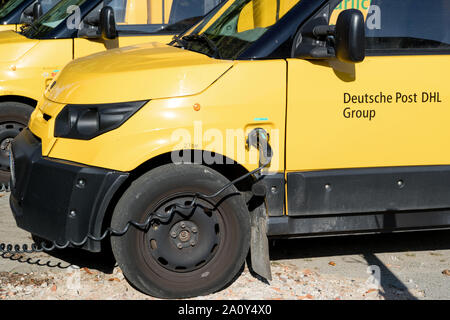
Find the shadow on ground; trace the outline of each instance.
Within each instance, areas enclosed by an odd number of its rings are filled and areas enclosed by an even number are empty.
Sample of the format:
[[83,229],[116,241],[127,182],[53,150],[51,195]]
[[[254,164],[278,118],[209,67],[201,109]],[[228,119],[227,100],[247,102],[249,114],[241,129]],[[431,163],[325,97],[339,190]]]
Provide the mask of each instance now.
[[[367,265],[375,265],[379,267],[381,275],[380,292],[386,299],[417,299],[409,291],[406,285],[392,273],[390,269],[375,255],[379,253],[395,253],[434,250],[450,250],[450,230],[438,230],[436,231],[410,232],[390,234],[341,236],[297,239],[279,239],[270,241],[270,261],[342,256],[346,255],[359,255],[366,261]],[[46,260],[50,260],[54,257],[65,262],[65,267],[72,265],[101,271],[108,274],[112,273],[116,263],[110,248],[107,245],[104,253],[92,253],[79,249],[73,249],[57,250],[49,253],[50,257],[40,259],[40,264],[44,265]],[[259,281],[268,282],[252,273]],[[25,260],[17,262],[29,263]],[[242,273],[242,268],[238,274]]]
[[354,235],[313,238],[293,239],[279,239],[271,241],[270,256],[270,260],[297,259],[333,256],[384,253],[434,250],[443,250],[450,249],[450,230],[437,230],[429,231],[396,233],[365,235]]
[[450,230],[437,230],[429,231],[396,233],[369,235],[356,235],[314,238],[294,239],[281,239],[271,241],[270,257],[271,261],[281,260],[314,258],[340,256],[347,255],[360,255],[370,267],[374,265],[379,267],[381,277],[380,288],[381,286],[380,294],[386,299],[407,299],[412,300],[417,298],[410,293],[407,286],[375,255],[378,253],[394,253],[421,251],[444,250],[450,249]]
[[97,270],[110,275],[113,271],[116,264],[115,258],[110,250],[105,250],[105,252],[97,253],[93,253],[81,249],[69,248],[62,250],[57,250],[48,254],[51,256],[66,262],[66,263],[71,265],[75,265],[81,268],[85,268]]
[[25,264],[54,269],[66,269],[70,267],[76,267],[98,270],[107,274],[111,274],[116,266],[116,262],[114,257],[110,248],[106,247],[106,251],[99,253],[94,253],[75,248],[59,249],[44,253],[35,253],[31,255],[27,254],[16,254],[2,253],[0,257],[4,259],[8,259],[17,263],[23,263]]

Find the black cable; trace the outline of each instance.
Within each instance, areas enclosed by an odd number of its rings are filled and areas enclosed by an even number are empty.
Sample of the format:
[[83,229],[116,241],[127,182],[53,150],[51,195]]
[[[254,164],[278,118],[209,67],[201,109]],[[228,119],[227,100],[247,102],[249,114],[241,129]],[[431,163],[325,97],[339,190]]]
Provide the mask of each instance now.
[[57,249],[65,249],[70,246],[81,247],[86,244],[88,240],[96,241],[97,242],[102,241],[109,236],[122,236],[126,234],[131,226],[143,231],[147,230],[151,225],[154,220],[165,222],[169,221],[176,209],[191,209],[197,206],[196,201],[200,198],[208,199],[216,197],[222,193],[231,186],[262,170],[270,164],[266,163],[256,169],[243,175],[240,177],[228,183],[214,194],[208,195],[200,193],[195,193],[192,202],[188,205],[173,204],[170,209],[165,215],[155,212],[151,213],[144,223],[139,223],[135,221],[129,221],[123,229],[119,231],[108,227],[99,238],[89,234],[81,241],[77,242],[70,240],[63,244],[59,244],[55,241],[52,242],[51,246],[47,247],[43,241],[39,246],[35,243],[32,244],[30,250],[28,245],[24,243],[21,247],[19,244],[10,244],[0,243],[0,254],[8,253],[9,254],[20,254],[40,252],[48,252]]

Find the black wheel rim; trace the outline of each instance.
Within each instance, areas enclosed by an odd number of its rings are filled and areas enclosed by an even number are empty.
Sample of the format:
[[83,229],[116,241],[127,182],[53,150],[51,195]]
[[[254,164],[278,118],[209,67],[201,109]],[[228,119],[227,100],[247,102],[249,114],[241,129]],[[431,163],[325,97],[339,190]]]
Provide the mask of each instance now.
[[9,160],[11,142],[25,127],[25,125],[15,122],[5,122],[0,124],[0,171],[10,171]]
[[[196,206],[190,209],[177,209],[169,222],[165,223],[157,223],[153,225],[145,235],[145,243],[144,248],[147,248],[149,255],[162,267],[167,270],[175,272],[190,272],[200,268],[207,264],[215,255],[221,239],[221,229],[217,209],[211,210],[212,205],[204,200],[198,198]],[[191,203],[193,196],[177,196],[159,205],[156,211],[160,213],[167,212],[174,204],[181,204],[187,206]]]

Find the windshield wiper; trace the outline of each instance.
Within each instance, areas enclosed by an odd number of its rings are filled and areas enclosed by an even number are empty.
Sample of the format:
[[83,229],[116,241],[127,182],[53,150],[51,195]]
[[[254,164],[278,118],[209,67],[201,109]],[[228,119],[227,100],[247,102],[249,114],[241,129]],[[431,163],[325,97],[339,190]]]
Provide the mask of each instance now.
[[176,43],[180,45],[182,49],[184,49],[186,44],[186,42],[181,38],[177,35],[175,35],[174,37],[173,35],[172,41],[168,44],[170,45],[174,43]]
[[29,24],[24,24],[20,26],[20,32],[18,33],[23,34],[31,25]]
[[197,41],[206,43],[214,52],[214,57],[217,58],[222,59],[222,57],[218,48],[215,43],[204,34],[202,33],[203,34],[198,34],[188,35],[181,38],[182,40],[191,41]]

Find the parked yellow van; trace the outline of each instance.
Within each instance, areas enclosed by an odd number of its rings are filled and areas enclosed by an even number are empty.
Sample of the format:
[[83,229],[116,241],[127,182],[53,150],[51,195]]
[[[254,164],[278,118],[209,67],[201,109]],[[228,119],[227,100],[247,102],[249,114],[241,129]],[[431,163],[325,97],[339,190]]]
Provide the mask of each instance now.
[[252,267],[269,278],[267,237],[298,237],[337,234],[390,232],[450,228],[450,134],[447,123],[450,116],[450,94],[447,76],[450,72],[449,1],[395,0],[348,1],[336,0],[233,0],[218,6],[200,22],[168,45],[153,43],[113,50],[79,59],[67,65],[51,84],[33,114],[29,126],[13,141],[11,161],[13,167],[11,205],[18,226],[40,237],[59,243],[83,244],[86,250],[101,251],[99,239],[112,225],[111,243],[117,262],[130,282],[145,293],[159,297],[176,298],[207,294],[221,289],[234,278],[243,264],[251,243]]
[[47,12],[61,0],[11,0],[0,8],[0,31],[12,30],[16,31],[20,31],[21,26],[28,25],[45,13]]
[[[174,35],[184,31],[217,5],[221,0],[207,0],[203,1],[187,0],[62,0],[54,7],[28,28],[21,32],[5,31],[0,34],[0,184],[9,181],[9,143],[27,124],[30,115],[45,89],[64,65],[73,59],[109,49],[152,41],[169,42]],[[15,0],[6,5],[14,5]]]

